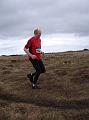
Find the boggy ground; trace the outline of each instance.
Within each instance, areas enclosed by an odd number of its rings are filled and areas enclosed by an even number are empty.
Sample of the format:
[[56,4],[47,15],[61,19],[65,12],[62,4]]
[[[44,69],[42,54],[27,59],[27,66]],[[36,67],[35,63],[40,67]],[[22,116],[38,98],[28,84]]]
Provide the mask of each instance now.
[[43,58],[44,63],[46,68],[46,73],[40,76],[39,80],[40,86],[41,84],[42,89],[38,90],[32,90],[30,81],[28,80],[27,79],[26,75],[34,70],[30,62],[28,61],[26,56],[1,56],[0,59],[0,120],[89,120],[89,51],[81,51],[77,52],[70,52],[60,53],[46,54]]

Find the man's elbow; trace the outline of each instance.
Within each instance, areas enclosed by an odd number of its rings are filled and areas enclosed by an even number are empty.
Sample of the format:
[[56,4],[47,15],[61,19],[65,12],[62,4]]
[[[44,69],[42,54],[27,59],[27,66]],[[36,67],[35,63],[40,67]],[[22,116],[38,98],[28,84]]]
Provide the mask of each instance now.
[[24,47],[25,54],[26,53],[30,50]]
[[26,48],[24,46],[24,50],[26,53]]

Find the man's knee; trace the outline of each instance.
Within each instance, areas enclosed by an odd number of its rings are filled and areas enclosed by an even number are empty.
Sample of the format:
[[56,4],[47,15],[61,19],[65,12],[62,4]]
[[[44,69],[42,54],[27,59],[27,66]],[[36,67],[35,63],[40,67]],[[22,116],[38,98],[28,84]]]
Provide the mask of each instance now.
[[41,73],[45,73],[46,71],[44,68],[41,72]]
[[41,74],[41,70],[39,68],[36,72],[38,72],[36,73],[40,75]]

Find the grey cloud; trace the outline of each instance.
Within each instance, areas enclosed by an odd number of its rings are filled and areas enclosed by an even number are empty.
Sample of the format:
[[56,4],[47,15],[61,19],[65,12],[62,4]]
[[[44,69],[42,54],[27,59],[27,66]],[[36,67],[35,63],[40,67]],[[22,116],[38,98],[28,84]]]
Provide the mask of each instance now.
[[89,35],[89,0],[54,0],[44,0],[46,1],[38,0],[31,0],[33,1],[27,0],[1,0],[0,3],[0,36],[4,37],[19,36],[23,36],[23,37],[28,35],[31,34],[33,28],[37,26],[40,26],[43,30],[45,34],[60,33],[73,33],[79,35]]

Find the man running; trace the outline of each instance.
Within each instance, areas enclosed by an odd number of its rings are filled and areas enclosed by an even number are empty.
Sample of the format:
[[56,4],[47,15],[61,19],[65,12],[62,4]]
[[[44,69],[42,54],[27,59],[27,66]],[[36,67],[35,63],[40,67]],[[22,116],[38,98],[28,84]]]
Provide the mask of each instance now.
[[34,36],[30,38],[24,48],[24,50],[28,56],[30,61],[35,69],[36,71],[33,73],[27,74],[27,76],[30,80],[32,84],[32,89],[39,89],[40,88],[37,84],[38,79],[41,73],[45,73],[45,67],[41,58],[41,57],[43,53],[41,50],[41,39],[40,38],[41,34],[41,30],[37,29],[35,29],[34,32]]

